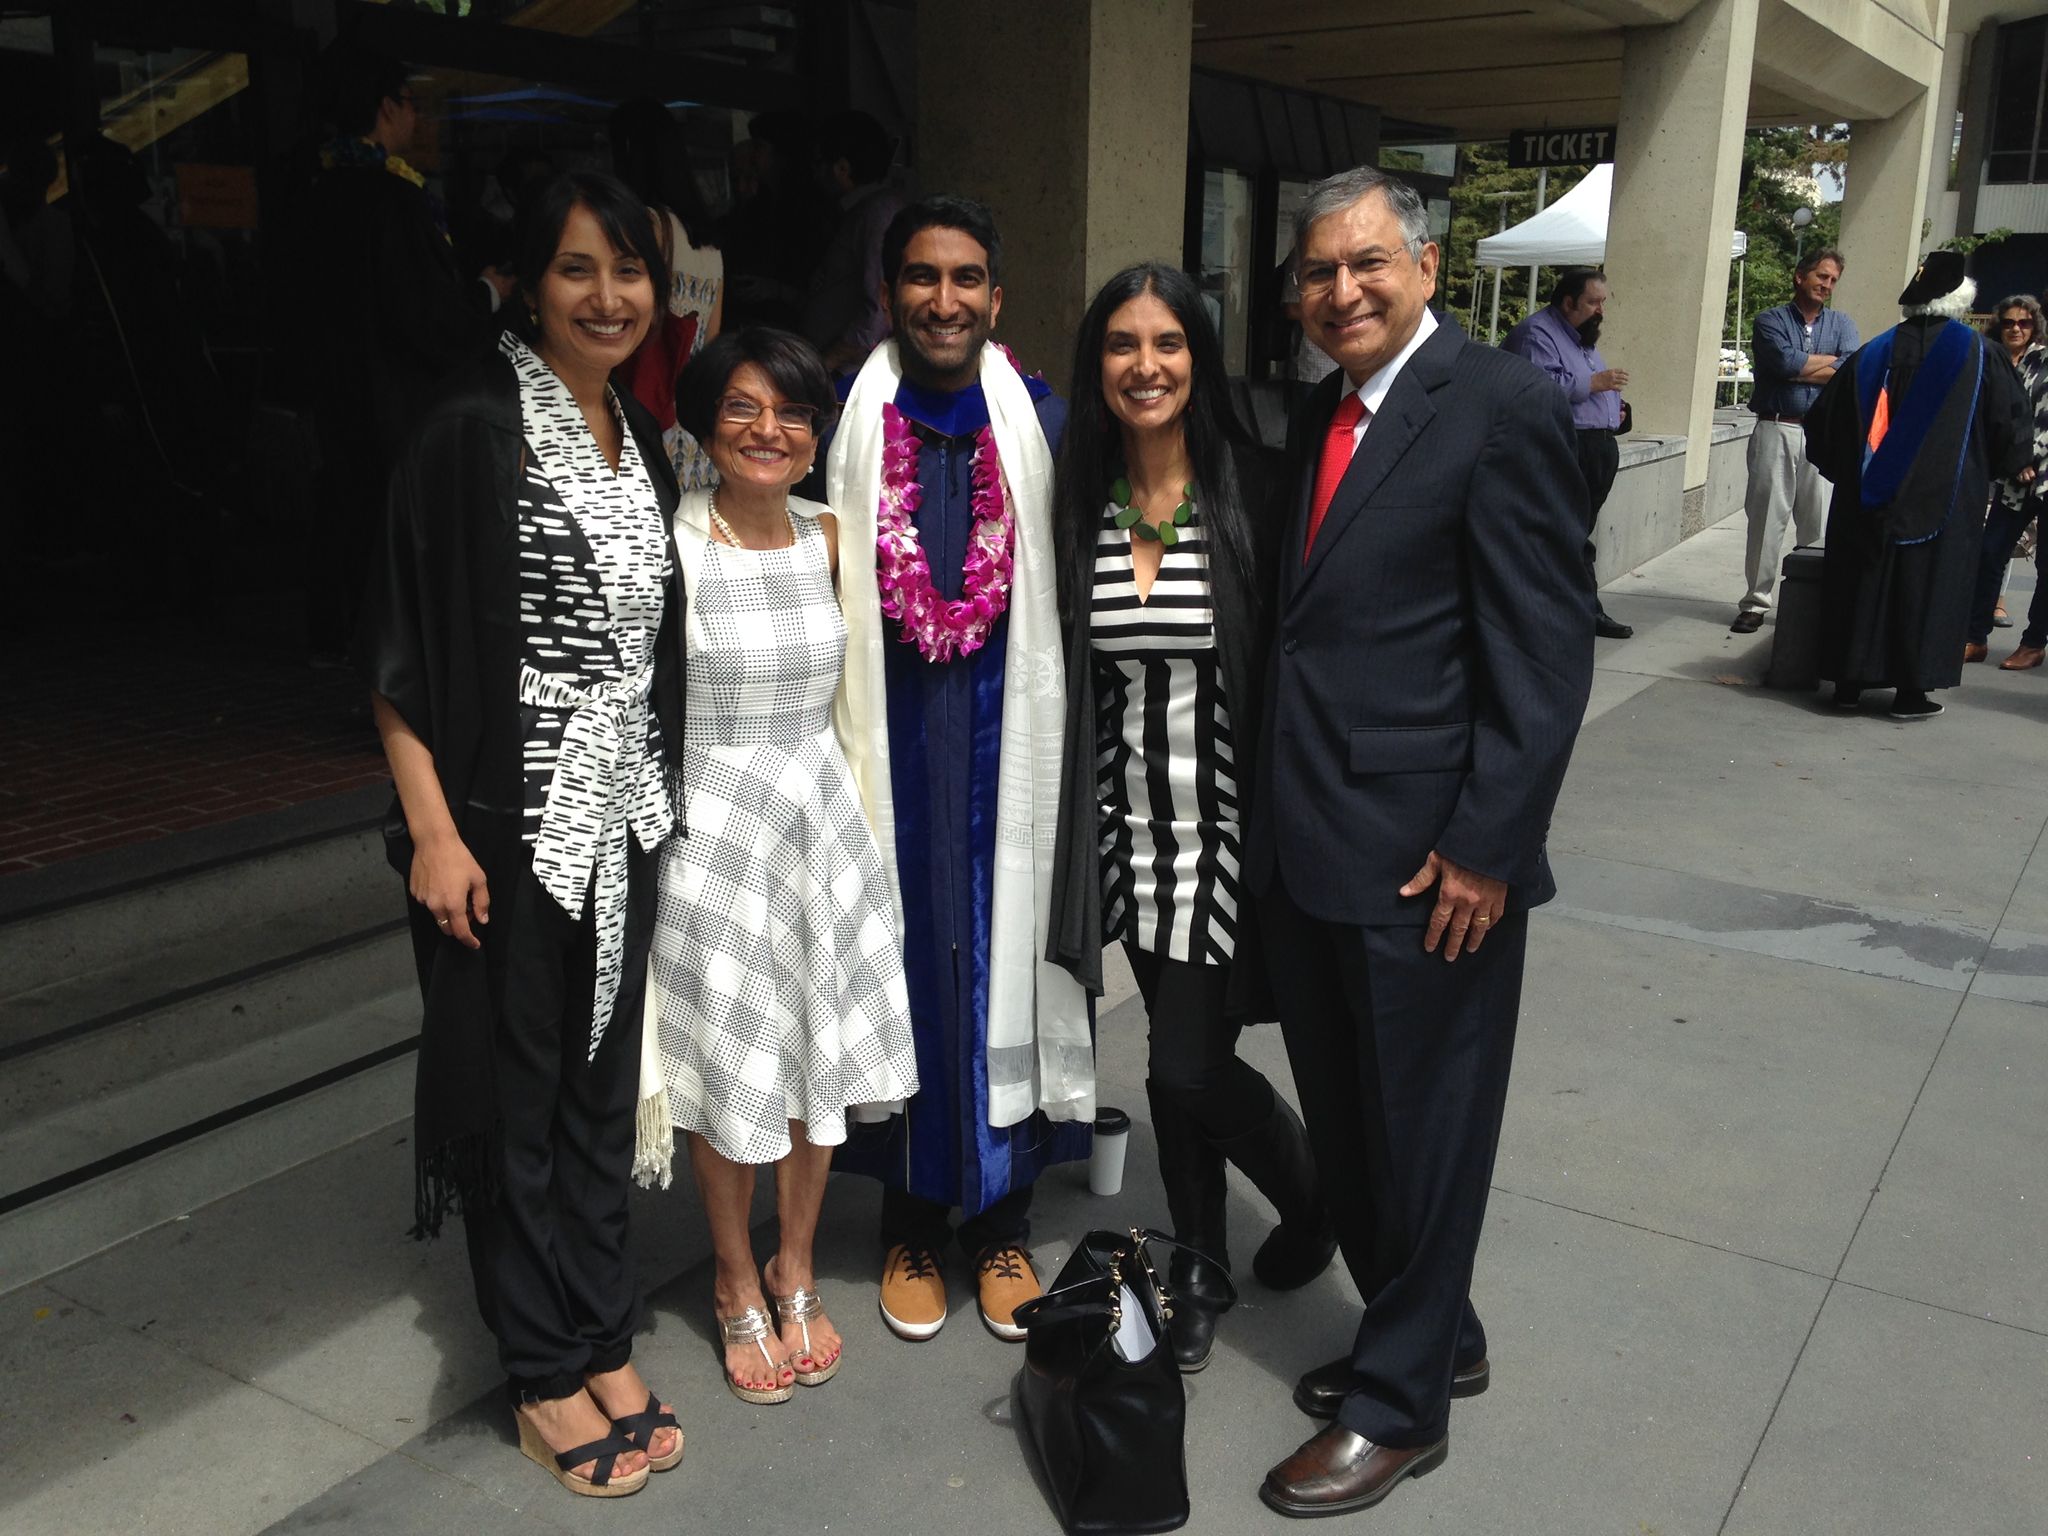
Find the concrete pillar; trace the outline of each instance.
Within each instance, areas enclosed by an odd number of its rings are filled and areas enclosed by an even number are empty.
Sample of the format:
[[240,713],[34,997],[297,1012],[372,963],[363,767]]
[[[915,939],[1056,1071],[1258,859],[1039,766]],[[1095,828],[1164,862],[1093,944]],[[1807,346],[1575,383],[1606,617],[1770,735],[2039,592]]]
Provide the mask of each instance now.
[[1158,259],[1179,266],[1183,235],[1193,0],[926,0],[918,0],[918,182],[925,191],[971,195],[991,205],[1004,241],[1004,310],[997,330],[1025,363],[1065,390],[1074,333],[1087,300],[1108,275],[1138,259]]
[[1625,29],[1616,161],[1606,260],[1613,293],[1601,350],[1612,363],[1632,373],[1627,393],[1638,432],[1687,437],[1683,485],[1688,492],[1704,486],[1731,264],[1731,248],[1759,0],[1702,0],[1685,17],[1672,25]]
[[1941,73],[1932,124],[1924,206],[1929,225],[1927,238],[1929,245],[1937,245],[1957,234],[1957,204],[1950,202],[1949,179],[1957,113],[1960,109],[1971,40],[1967,32],[1952,31],[1945,34]]
[[1896,298],[1929,242],[1923,237],[1922,222],[1934,112],[1934,91],[1923,89],[1903,108],[1886,119],[1852,122],[1842,210],[1841,244],[1848,267],[1835,292],[1834,303],[1852,317],[1866,340],[1899,320]]

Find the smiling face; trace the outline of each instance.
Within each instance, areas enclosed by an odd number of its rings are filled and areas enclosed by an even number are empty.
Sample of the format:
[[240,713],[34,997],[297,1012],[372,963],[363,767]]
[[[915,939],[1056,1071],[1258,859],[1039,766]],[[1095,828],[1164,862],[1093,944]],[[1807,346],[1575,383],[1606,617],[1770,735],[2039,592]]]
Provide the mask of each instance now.
[[1146,291],[1120,305],[1107,319],[1101,358],[1101,385],[1108,410],[1130,432],[1147,432],[1178,423],[1189,405],[1193,365],[1183,324],[1159,297]]
[[[801,430],[784,424],[777,418],[776,407],[792,403],[759,365],[746,361],[735,369],[722,392],[712,438],[705,448],[723,483],[770,491],[792,487],[808,473],[818,450],[817,430]],[[759,413],[745,423],[726,419],[726,402],[750,402]]]
[[1831,259],[1823,259],[1803,276],[1795,276],[1794,285],[1795,292],[1810,309],[1826,305],[1843,272],[1840,265]]
[[894,285],[884,296],[893,324],[903,371],[916,384],[933,389],[958,390],[978,378],[981,353],[1000,312],[1003,291],[990,280],[987,252],[974,237],[959,229],[933,225],[915,233],[907,243]]
[[1408,251],[1398,219],[1386,198],[1375,190],[1343,209],[1319,219],[1308,229],[1300,254],[1298,282],[1302,293],[1303,326],[1312,340],[1343,367],[1354,385],[1361,382],[1395,356],[1414,335],[1429,298],[1434,294],[1438,257],[1437,245],[1426,242],[1415,256]]
[[532,296],[537,312],[539,340],[535,351],[560,375],[601,378],[632,355],[647,332],[655,307],[653,280],[644,262],[635,252],[616,250],[591,209],[579,203],[570,208],[555,253]]

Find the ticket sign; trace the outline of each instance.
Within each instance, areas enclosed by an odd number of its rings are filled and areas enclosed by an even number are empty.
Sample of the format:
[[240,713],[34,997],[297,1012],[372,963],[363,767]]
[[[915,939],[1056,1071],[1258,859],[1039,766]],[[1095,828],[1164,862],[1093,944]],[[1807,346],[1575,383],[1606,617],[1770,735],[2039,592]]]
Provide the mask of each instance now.
[[1614,158],[1615,126],[1548,128],[1513,131],[1508,140],[1508,163],[1511,168],[1534,168],[1580,166],[1610,161]]

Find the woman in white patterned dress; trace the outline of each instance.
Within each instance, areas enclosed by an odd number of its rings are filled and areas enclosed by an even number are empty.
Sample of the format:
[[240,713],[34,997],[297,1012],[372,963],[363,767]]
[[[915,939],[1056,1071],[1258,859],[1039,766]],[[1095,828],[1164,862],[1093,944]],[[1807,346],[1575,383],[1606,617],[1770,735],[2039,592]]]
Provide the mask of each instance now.
[[[795,1384],[820,1385],[838,1369],[841,1342],[814,1290],[812,1247],[833,1147],[845,1141],[848,1112],[888,1113],[918,1087],[894,909],[872,831],[834,724],[846,633],[836,591],[837,525],[826,508],[788,495],[810,468],[835,394],[813,349],[788,333],[750,328],[715,341],[685,372],[678,396],[681,424],[707,445],[720,485],[682,496],[674,525],[687,596],[683,827],[663,852],[648,1007],[659,1056],[643,1069],[643,1166],[663,1174],[668,1124],[684,1129],[715,1242],[717,1305],[729,1388],[748,1402],[786,1402]],[[775,1165],[780,1243],[765,1269],[756,1269],[747,1220],[758,1166]],[[847,721],[850,730],[880,731],[881,721]]]

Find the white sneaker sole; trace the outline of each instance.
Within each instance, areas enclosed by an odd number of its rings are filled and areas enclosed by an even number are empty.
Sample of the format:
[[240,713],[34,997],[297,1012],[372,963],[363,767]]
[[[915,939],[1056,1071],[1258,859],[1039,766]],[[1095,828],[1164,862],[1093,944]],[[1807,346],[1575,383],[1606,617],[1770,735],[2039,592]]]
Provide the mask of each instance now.
[[878,1297],[878,1308],[888,1328],[899,1337],[909,1341],[923,1341],[934,1337],[944,1326],[947,1317],[943,1314],[935,1321],[927,1323],[906,1321],[891,1314]]
[[984,1311],[979,1314],[984,1325],[991,1334],[1005,1342],[1021,1342],[1027,1338],[1027,1331],[1024,1327],[1014,1324],[999,1324]]

